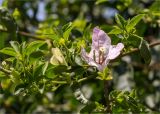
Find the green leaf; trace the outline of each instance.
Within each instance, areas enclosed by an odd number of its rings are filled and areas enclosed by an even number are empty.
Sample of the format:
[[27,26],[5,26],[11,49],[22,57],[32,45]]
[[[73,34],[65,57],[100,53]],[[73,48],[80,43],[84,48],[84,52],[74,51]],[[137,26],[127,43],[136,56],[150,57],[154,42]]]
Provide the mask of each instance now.
[[86,114],[90,113],[96,108],[96,104],[93,102],[88,103],[85,107],[83,107],[80,111],[80,113],[86,113]]
[[16,53],[20,54],[20,46],[18,42],[14,41],[10,41],[11,46],[12,46]]
[[155,0],[152,5],[151,5],[149,9],[151,12],[155,12],[159,13],[160,9],[159,5],[160,7],[160,1],[159,0]]
[[101,80],[112,80],[113,78],[111,74],[111,73],[110,69],[106,67],[103,71],[104,72],[98,72],[98,77],[97,78]]
[[126,26],[126,21],[121,15],[117,14],[115,16],[115,20],[119,26],[120,28],[124,29],[124,26]]
[[33,69],[33,75],[36,79],[38,77],[39,79],[39,75],[40,77],[43,73],[43,68],[44,64],[43,63],[39,64],[40,63],[35,63]]
[[46,62],[43,66],[42,71],[43,76],[44,75],[48,67],[48,64],[50,63]]
[[0,7],[0,24],[1,24],[5,27],[6,27],[9,32],[12,33],[16,33],[17,29],[17,25],[11,14],[9,13],[8,9],[4,8],[5,7]]
[[64,25],[62,29],[64,30],[63,34],[63,38],[66,40],[68,40],[70,34],[72,29],[73,29],[72,23],[67,23],[69,24]]
[[3,7],[7,8],[8,7],[8,3],[9,1],[8,0],[4,0],[2,4]]
[[151,55],[149,47],[149,45],[145,40],[141,40],[141,42],[139,46],[140,54],[141,56],[144,60],[146,64],[150,64],[151,60]]
[[137,35],[133,34],[132,35],[131,34],[127,40],[128,43],[130,43],[126,45],[132,45],[132,46],[137,48],[140,44],[142,39],[143,39],[143,38]]
[[63,75],[61,74],[67,71],[67,66],[63,65],[54,66],[54,65],[49,64],[47,69],[46,72],[46,76],[49,78],[53,79],[60,75]]
[[46,43],[43,41],[33,41],[35,42],[31,42],[27,47],[26,50],[26,54],[29,55],[35,51],[37,51],[40,47],[44,45]]
[[126,26],[126,30],[129,32],[136,26],[139,21],[143,18],[145,14],[140,14],[136,16],[135,16],[130,20]]
[[112,30],[107,34],[118,34],[122,33],[122,30],[120,28],[116,28]]
[[17,55],[13,48],[7,47],[5,49],[4,47],[1,51],[0,49],[0,53],[7,54],[5,55],[16,56]]
[[98,0],[94,3],[97,5],[108,1],[109,0]]

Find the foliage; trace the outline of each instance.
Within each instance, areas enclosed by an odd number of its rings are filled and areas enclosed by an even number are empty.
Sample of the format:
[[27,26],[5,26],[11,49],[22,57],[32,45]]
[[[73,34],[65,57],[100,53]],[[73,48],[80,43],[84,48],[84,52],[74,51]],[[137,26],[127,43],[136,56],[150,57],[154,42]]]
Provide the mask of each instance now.
[[[159,27],[159,2],[157,1],[146,2],[143,0],[141,2],[132,0],[124,0],[114,1],[106,0],[86,1],[64,0],[56,1],[52,0],[44,1],[24,1],[22,2],[14,0],[9,2],[5,0],[0,8],[0,40],[1,38],[0,47],[0,112],[5,113],[36,113],[40,112],[45,113],[57,113],[55,112],[74,113],[76,112],[85,113],[148,113],[159,112],[160,93],[159,90],[160,85],[159,80],[159,68],[158,70],[159,55],[156,48],[150,49],[151,45],[149,43],[154,40],[160,35],[157,30]],[[120,42],[124,43],[124,48],[121,55],[110,63],[102,72],[97,70],[97,68],[86,64],[81,57],[81,48],[84,47],[89,52],[90,52],[92,28],[98,26],[105,31],[111,38],[112,44],[115,45]],[[107,19],[101,9],[107,10],[104,8],[110,8],[119,12],[114,16],[108,16]],[[38,18],[39,4],[45,4],[45,19]],[[145,5],[142,7],[138,4]],[[150,35],[148,31],[152,31]],[[124,84],[126,87],[122,87]]]

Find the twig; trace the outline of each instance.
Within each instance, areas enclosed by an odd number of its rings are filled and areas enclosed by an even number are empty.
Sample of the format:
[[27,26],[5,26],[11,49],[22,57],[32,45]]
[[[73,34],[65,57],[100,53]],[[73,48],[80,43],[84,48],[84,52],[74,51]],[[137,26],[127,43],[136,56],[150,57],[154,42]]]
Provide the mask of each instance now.
[[[45,38],[41,37],[40,37],[36,35],[25,32],[21,31],[17,31],[17,33],[23,36],[30,37],[34,39],[43,40],[49,39],[44,37]],[[1,32],[8,32],[8,31],[4,29],[0,29]]]
[[45,38],[39,37],[37,36],[26,32],[20,31],[18,31],[18,34],[29,37],[40,40],[45,40],[49,38]]
[[[131,55],[129,54],[139,51],[139,48],[135,48],[130,51],[123,54],[116,58],[117,59],[118,59],[127,55]],[[149,47],[153,47],[159,45],[160,45],[160,40],[156,40],[158,41],[154,41],[154,42],[149,44]],[[112,62],[114,61],[116,60],[112,60]]]

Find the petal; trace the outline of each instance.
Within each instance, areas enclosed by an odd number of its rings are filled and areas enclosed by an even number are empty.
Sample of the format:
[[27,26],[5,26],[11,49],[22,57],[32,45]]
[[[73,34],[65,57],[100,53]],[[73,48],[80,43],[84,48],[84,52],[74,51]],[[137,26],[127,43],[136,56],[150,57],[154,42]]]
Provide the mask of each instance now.
[[97,67],[99,71],[100,70],[102,69],[102,66],[94,61],[88,54],[88,52],[87,54],[84,48],[82,48],[81,51],[81,55],[84,60],[88,63],[88,65]]
[[110,46],[108,55],[107,59],[111,60],[114,59],[120,55],[120,52],[124,47],[123,43],[119,43],[115,46],[111,45],[113,46]]
[[91,50],[89,54],[90,59],[91,58],[98,63],[99,63],[99,51],[92,49]]
[[111,44],[111,40],[107,34],[102,30],[96,27],[93,29],[92,40],[92,48],[96,50],[99,50],[100,47],[104,47],[108,49],[109,48]]
[[84,48],[81,48],[81,55],[83,59],[87,62],[89,61],[89,57],[87,52],[86,52]]

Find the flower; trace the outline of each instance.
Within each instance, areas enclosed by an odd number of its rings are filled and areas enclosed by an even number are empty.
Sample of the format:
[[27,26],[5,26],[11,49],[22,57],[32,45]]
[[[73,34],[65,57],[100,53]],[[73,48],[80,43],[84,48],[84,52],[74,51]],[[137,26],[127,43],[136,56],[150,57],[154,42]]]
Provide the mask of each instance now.
[[124,47],[123,43],[119,43],[116,45],[111,45],[111,40],[107,34],[102,30],[98,29],[100,28],[95,27],[93,30],[92,38],[92,42],[91,49],[90,53],[88,54],[82,46],[81,53],[81,55],[84,60],[88,63],[88,65],[97,67],[99,71],[103,71],[104,68],[108,65],[109,61],[114,59],[120,55],[120,52]]

